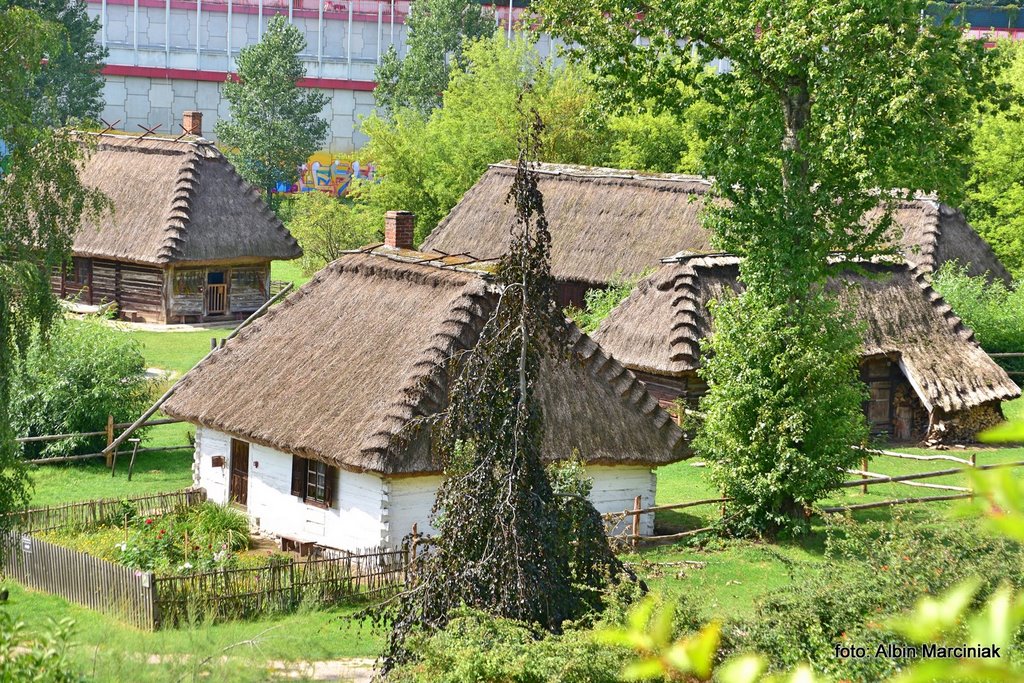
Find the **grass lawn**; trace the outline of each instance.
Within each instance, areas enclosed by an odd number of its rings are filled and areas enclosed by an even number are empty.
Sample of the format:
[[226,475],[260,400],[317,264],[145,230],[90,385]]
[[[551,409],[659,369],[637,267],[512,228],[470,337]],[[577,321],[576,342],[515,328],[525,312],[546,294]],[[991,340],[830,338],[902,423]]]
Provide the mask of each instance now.
[[300,287],[312,278],[302,273],[301,259],[294,259],[296,260],[284,261],[280,260],[271,262],[271,279],[274,280],[292,282],[296,289]]
[[[352,657],[375,657],[382,647],[382,635],[365,625],[345,618],[359,610],[356,606],[327,610],[301,610],[295,614],[265,618],[260,620],[217,624],[198,623],[190,628],[145,632],[125,625],[115,619],[48,594],[29,590],[10,582],[10,598],[3,608],[32,630],[42,629],[49,619],[72,618],[76,625],[75,647],[72,652],[72,658],[88,672],[95,658],[100,660],[98,680],[136,680],[139,659],[153,655],[187,655],[191,657],[218,656],[228,647],[256,637],[259,647],[246,645],[239,649],[228,649],[233,654],[261,662],[273,659],[288,661],[310,661]],[[178,680],[178,676],[159,676],[153,680]],[[153,669],[166,668],[149,665]]]
[[175,332],[130,331],[124,332],[140,343],[148,366],[173,371],[179,376],[185,373],[201,360],[209,352],[211,338],[221,339],[231,333],[231,328],[222,327],[206,330]]

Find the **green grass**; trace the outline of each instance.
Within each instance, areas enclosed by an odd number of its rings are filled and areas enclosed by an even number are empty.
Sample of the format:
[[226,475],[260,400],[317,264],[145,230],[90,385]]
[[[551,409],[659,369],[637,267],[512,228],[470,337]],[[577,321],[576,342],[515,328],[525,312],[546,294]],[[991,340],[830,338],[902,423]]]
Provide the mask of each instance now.
[[381,649],[383,642],[381,634],[370,629],[367,624],[349,619],[359,609],[353,606],[326,610],[301,610],[295,614],[269,617],[253,621],[241,621],[218,624],[198,623],[189,628],[142,632],[115,619],[49,594],[28,590],[13,582],[8,584],[11,596],[3,608],[34,630],[42,629],[50,619],[69,617],[75,621],[77,633],[73,657],[87,667],[97,652],[125,660],[152,655],[190,655],[217,654],[232,644],[259,637],[259,650],[247,648],[233,653],[260,660],[310,661],[352,657],[374,657]]
[[1018,399],[1008,402],[1003,403],[1004,414],[1008,420],[1024,420],[1024,398],[1018,398]]
[[132,331],[125,332],[140,343],[148,366],[173,371],[180,376],[189,370],[209,352],[211,338],[221,339],[231,332],[231,328],[214,328],[207,330],[172,332]]
[[312,278],[304,274],[302,270],[301,259],[286,261],[273,261],[271,267],[271,276],[272,280],[276,280],[292,282],[296,289],[300,287]]

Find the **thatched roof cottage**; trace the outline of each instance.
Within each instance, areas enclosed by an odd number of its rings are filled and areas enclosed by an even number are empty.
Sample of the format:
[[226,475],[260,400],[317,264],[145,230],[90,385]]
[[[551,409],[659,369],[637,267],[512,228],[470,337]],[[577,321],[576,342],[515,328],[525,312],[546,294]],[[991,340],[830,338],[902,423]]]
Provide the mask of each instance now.
[[[447,360],[454,351],[473,347],[497,299],[485,273],[464,258],[443,258],[385,245],[369,251],[349,253],[326,267],[301,289],[188,372],[163,410],[196,424],[195,481],[214,501],[244,504],[259,527],[292,543],[315,543],[343,550],[398,543],[416,523],[427,533],[430,511],[441,476],[431,456],[429,430],[415,420],[442,410],[447,392]],[[635,377],[568,322],[563,356],[545,358],[539,392],[546,420],[544,451],[550,460],[581,456],[594,483],[592,500],[600,511],[623,511],[640,495],[645,505],[655,500],[654,468],[686,457],[688,444],[678,427]],[[643,533],[652,532],[653,519],[642,521]]]
[[[701,199],[711,187],[705,178],[674,174],[645,174],[626,170],[540,163],[537,173],[552,234],[552,269],[561,286],[560,297],[563,303],[580,303],[588,288],[605,286],[617,276],[634,277],[659,265],[661,259],[681,251],[704,252],[711,250],[711,236],[700,224]],[[906,259],[927,272],[954,258],[968,267],[970,275],[990,274],[1009,283],[1010,276],[986,242],[969,226],[961,212],[927,197],[900,204],[894,218],[901,231],[901,246]],[[504,201],[515,173],[514,163],[493,164],[427,238],[422,249],[471,254],[478,258],[498,258],[509,246],[509,228],[514,220],[514,207]]]
[[[998,402],[1020,397],[1020,390],[977,344],[972,333],[928,284],[921,269],[904,263],[861,263],[829,283],[865,326],[861,370],[871,396],[864,408],[873,430],[900,441],[921,440],[932,426],[933,435],[965,439],[1000,416]],[[667,407],[680,398],[694,400],[707,390],[697,373],[701,361],[700,341],[710,335],[713,326],[707,303],[739,291],[742,286],[737,280],[739,260],[735,256],[679,254],[638,284],[630,296],[605,319],[593,337],[622,364],[634,371]]]
[[112,202],[114,208],[95,223],[83,225],[73,241],[73,260],[51,278],[52,288],[62,298],[93,306],[114,302],[121,316],[131,320],[166,323],[193,322],[243,318],[268,300],[271,260],[301,257],[301,248],[254,188],[243,180],[212,143],[192,135],[179,140],[106,134],[98,136],[96,150],[88,159],[80,176],[85,185],[100,189]]

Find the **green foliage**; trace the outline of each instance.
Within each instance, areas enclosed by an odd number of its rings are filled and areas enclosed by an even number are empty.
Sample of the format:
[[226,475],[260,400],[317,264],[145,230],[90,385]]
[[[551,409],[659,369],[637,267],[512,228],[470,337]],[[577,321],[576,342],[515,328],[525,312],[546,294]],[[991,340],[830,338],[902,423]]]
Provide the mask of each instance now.
[[1002,109],[994,108],[982,112],[980,123],[975,131],[973,168],[965,211],[972,224],[991,246],[1002,262],[1019,276],[1024,275],[1024,158],[1021,153],[1020,141],[1024,136],[1024,45],[1016,42],[999,45],[1003,67],[999,75],[1000,80],[1010,86],[1015,97],[1012,105]]
[[608,314],[628,297],[639,280],[647,276],[646,272],[635,277],[629,278],[615,277],[607,287],[590,289],[585,294],[584,307],[581,309],[570,305],[565,312],[584,332],[591,333],[597,329]]
[[1018,287],[1010,289],[1001,281],[988,282],[984,276],[972,277],[967,275],[966,268],[954,263],[946,263],[932,276],[932,286],[940,293],[966,325],[974,331],[977,340],[985,350],[991,353],[1006,352],[1018,352],[1024,349],[1024,288]]
[[[570,56],[589,65],[616,101],[680,113],[692,91],[716,110],[700,124],[702,171],[715,179],[703,216],[718,248],[741,256],[740,276],[747,290],[736,302],[718,306],[714,338],[706,351],[724,356],[710,360],[704,374],[710,386],[698,449],[709,459],[728,495],[736,494],[740,525],[750,531],[776,531],[799,522],[786,520],[838,482],[835,467],[849,461],[849,447],[865,435],[853,334],[844,332],[823,287],[834,267],[829,260],[835,252],[863,258],[887,249],[895,203],[911,190],[937,191],[946,201],[958,202],[967,173],[972,121],[979,99],[993,94],[989,56],[950,22],[921,22],[924,0],[882,2],[799,0],[654,0],[638,15],[634,4],[623,0],[598,0],[581,7],[571,0],[540,0],[545,26],[571,46]],[[729,72],[708,77],[704,65],[725,58]],[[875,220],[864,217],[881,204]]]
[[16,620],[6,611],[0,611],[0,681],[31,681],[35,683],[76,683],[87,679],[69,663],[69,650],[73,645],[74,623],[71,619],[63,618],[58,622],[51,620],[45,629],[39,634],[28,633],[24,623]]
[[712,479],[732,501],[733,527],[748,533],[799,530],[806,522],[802,511],[846,477],[839,469],[852,467],[858,460],[852,445],[865,441],[868,433],[861,406],[867,392],[858,375],[858,358],[861,340],[849,316],[825,298],[813,298],[791,306],[768,303],[748,290],[742,295],[712,304],[715,332],[703,346],[701,375],[713,389],[699,403],[705,418],[693,448],[707,460]]
[[364,188],[378,226],[386,209],[404,209],[417,214],[416,240],[421,242],[486,170],[488,164],[516,157],[517,131],[526,123],[516,102],[521,95],[524,109],[535,108],[545,122],[540,157],[549,162],[600,164],[608,160],[610,140],[599,97],[590,84],[585,71],[576,66],[558,66],[551,60],[540,60],[530,39],[519,36],[508,42],[502,35],[467,43],[462,68],[453,70],[443,97],[444,106],[425,117],[411,110],[396,110],[388,120],[372,114],[361,127],[369,137],[367,156],[375,160],[379,183]]
[[303,273],[309,276],[340,256],[345,250],[354,249],[382,239],[382,225],[367,216],[367,209],[364,203],[347,201],[323,192],[305,192],[289,202],[288,229],[303,249],[302,265]]
[[[139,344],[127,335],[107,327],[98,321],[68,322],[57,323],[47,338],[36,335],[26,355],[17,377],[13,394],[13,425],[18,435],[64,434],[102,430],[110,414],[120,422],[133,419],[149,406],[152,386],[145,375],[146,363]],[[30,458],[97,452],[106,444],[104,436],[70,438],[65,440],[23,444],[24,454]]]
[[20,507],[28,500],[29,480],[16,448],[12,424],[12,383],[18,363],[36,332],[44,336],[59,309],[50,289],[49,273],[69,258],[73,237],[85,216],[98,214],[107,204],[100,192],[83,187],[77,174],[88,148],[74,140],[67,131],[37,125],[43,114],[41,98],[32,96],[44,59],[55,58],[62,53],[62,27],[44,20],[34,11],[5,6],[0,9],[0,32],[3,48],[0,53],[0,139],[3,143],[0,153],[0,259],[0,514]]
[[412,5],[406,24],[408,35],[405,58],[400,59],[393,45],[385,54],[375,74],[377,85],[374,91],[376,105],[390,115],[407,108],[425,119],[433,110],[442,106],[442,92],[448,87],[451,70],[466,68],[466,58],[463,51],[464,45],[472,40],[495,34],[494,15],[480,3],[464,0],[422,0]]
[[97,38],[101,27],[99,18],[90,18],[86,0],[10,0],[8,4],[37,12],[41,18],[59,25],[63,30],[63,49],[49,57],[46,67],[39,71],[30,97],[38,102],[34,118],[39,126],[63,126],[70,123],[96,121],[103,107],[101,70],[107,57],[107,50],[99,45]]
[[[622,567],[612,553],[599,521],[594,529],[595,511],[586,499],[575,498],[583,516],[561,505],[543,464],[544,419],[536,391],[543,355],[561,353],[566,327],[554,302],[554,287],[550,272],[550,236],[536,177],[527,160],[538,150],[540,122],[536,118],[528,137],[524,135],[516,177],[507,199],[516,206],[509,253],[500,261],[494,279],[496,305],[473,348],[455,354],[451,362],[446,410],[431,421],[431,438],[435,459],[446,475],[435,496],[433,524],[439,531],[417,575],[418,584],[399,595],[390,608],[370,612],[391,626],[390,644],[383,658],[384,673],[415,658],[408,636],[419,628],[430,634],[447,626],[455,608],[465,606],[553,631],[595,607],[601,600],[593,591],[606,585]],[[574,540],[581,550],[571,551],[561,524],[567,519],[584,521],[576,527],[584,535]],[[570,489],[583,490],[587,484],[578,480]]]
[[[135,507],[127,503],[120,519],[112,519],[101,525],[84,529],[67,528],[45,533],[44,538],[58,544],[142,571],[152,571],[162,575],[186,574],[230,568],[238,565],[240,560],[238,553],[249,548],[249,530],[247,516],[236,510],[209,501],[189,509],[156,517],[139,515]],[[265,557],[258,560],[265,563]]]
[[298,169],[324,142],[330,125],[319,116],[328,98],[318,90],[299,88],[296,83],[307,75],[299,55],[306,46],[306,41],[299,29],[279,15],[271,18],[259,43],[242,48],[237,60],[238,81],[226,80],[222,92],[229,103],[230,119],[221,119],[216,125],[216,132],[221,144],[228,148],[226,154],[246,180],[270,193],[278,182],[293,183],[297,179]]
[[487,613],[471,610],[457,610],[446,628],[434,634],[417,633],[409,640],[419,655],[418,661],[396,669],[387,679],[402,683],[461,683],[468,681],[483,683],[611,683],[619,680],[616,672],[623,666],[624,652],[602,646],[588,631],[569,628],[559,635],[553,635],[513,620],[493,617]]

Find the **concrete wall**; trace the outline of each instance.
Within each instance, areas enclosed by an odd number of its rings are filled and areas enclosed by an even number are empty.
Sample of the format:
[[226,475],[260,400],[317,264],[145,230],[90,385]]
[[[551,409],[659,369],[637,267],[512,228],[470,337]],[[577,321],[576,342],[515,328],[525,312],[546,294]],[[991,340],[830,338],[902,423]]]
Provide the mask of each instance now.
[[[287,10],[265,8],[263,17],[236,0],[233,13],[226,12],[226,0],[206,1],[198,13],[194,5],[172,0],[167,2],[111,0],[89,0],[89,14],[101,21],[100,41],[108,50],[102,118],[131,133],[161,123],[158,133],[180,133],[179,123],[184,110],[203,111],[203,135],[215,140],[215,122],[228,115],[227,102],[220,96],[220,88],[228,73],[236,71],[235,61],[241,48],[257,42],[274,11],[287,17]],[[394,24],[388,19],[389,2],[374,3],[364,0],[349,21],[348,11],[319,13],[308,9],[295,12],[292,21],[306,37],[307,46],[302,55],[310,85],[324,90],[331,97],[323,113],[331,128],[323,149],[335,152],[351,152],[361,147],[368,139],[357,130],[360,119],[373,111],[374,74],[381,57],[393,45],[403,55],[407,33],[402,13],[408,8],[398,10]],[[552,39],[541,35],[537,46],[542,55],[552,53]]]

